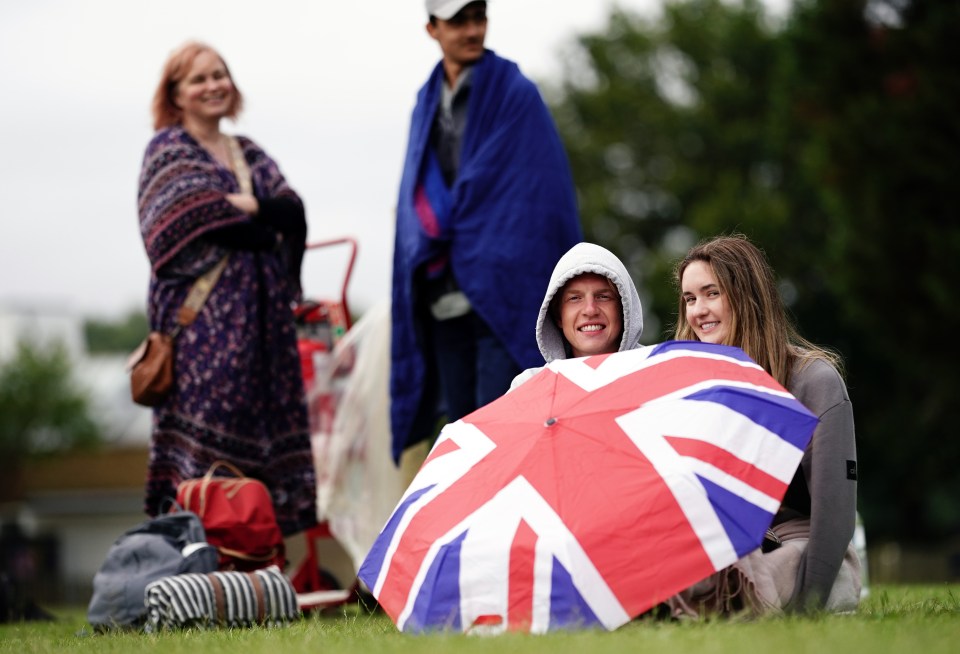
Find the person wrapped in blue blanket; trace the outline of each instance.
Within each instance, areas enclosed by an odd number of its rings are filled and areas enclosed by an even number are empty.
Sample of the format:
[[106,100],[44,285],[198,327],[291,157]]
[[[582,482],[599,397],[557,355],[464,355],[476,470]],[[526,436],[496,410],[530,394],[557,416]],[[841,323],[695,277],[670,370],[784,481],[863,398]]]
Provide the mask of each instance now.
[[535,85],[521,73],[517,65],[484,48],[487,3],[467,0],[426,0],[428,34],[439,43],[443,57],[419,92],[412,117],[397,209],[392,295],[391,390],[392,453],[397,462],[406,448],[432,436],[441,415],[453,422],[503,394],[520,370],[544,363],[531,329],[536,323],[538,305],[556,260],[582,237],[568,162],[554,122]]

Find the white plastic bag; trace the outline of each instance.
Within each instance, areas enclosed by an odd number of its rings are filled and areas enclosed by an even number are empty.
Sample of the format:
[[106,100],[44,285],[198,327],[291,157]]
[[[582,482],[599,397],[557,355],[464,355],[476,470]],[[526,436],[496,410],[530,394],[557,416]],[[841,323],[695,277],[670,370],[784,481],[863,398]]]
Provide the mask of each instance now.
[[328,522],[331,532],[350,557],[357,570],[403,493],[409,480],[392,462],[389,411],[390,345],[390,303],[384,300],[367,311],[344,336],[333,351],[333,364],[326,369],[335,398],[336,408],[330,433],[313,433],[314,453],[318,483],[317,493],[318,519]]

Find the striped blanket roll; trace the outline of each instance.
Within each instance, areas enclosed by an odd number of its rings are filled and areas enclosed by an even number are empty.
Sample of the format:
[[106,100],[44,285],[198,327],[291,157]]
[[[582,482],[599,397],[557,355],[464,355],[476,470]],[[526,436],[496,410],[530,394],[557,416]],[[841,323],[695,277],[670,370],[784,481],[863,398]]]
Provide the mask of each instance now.
[[290,581],[276,565],[252,572],[216,572],[208,574],[183,574],[164,577],[149,584],[145,590],[145,601],[148,613],[145,630],[151,632],[166,628],[187,627],[211,627],[216,626],[241,627],[259,624],[275,627],[300,616],[294,588]]

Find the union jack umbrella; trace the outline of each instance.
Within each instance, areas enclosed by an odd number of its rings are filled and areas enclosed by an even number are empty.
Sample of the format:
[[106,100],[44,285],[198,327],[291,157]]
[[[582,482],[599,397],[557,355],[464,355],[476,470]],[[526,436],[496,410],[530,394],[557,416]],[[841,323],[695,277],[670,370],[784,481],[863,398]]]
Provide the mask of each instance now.
[[817,418],[738,348],[675,341],[631,351],[553,362],[517,389],[445,428],[361,566],[359,575],[401,631],[416,632],[441,629],[533,632],[601,626],[611,630],[759,547],[816,426]]

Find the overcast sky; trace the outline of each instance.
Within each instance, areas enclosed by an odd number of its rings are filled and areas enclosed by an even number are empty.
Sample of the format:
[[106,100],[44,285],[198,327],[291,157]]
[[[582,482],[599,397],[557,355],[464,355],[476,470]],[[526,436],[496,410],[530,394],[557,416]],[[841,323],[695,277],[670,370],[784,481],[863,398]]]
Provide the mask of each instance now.
[[[187,39],[201,39],[222,52],[246,98],[246,109],[237,124],[224,123],[224,130],[251,136],[272,155],[306,204],[310,240],[355,236],[361,247],[348,295],[355,310],[389,296],[394,207],[409,117],[415,93],[440,55],[437,45],[424,33],[424,0],[375,0],[360,14],[356,3],[313,0],[165,0],[161,2],[141,0],[0,0],[0,212],[0,306],[35,307],[45,310],[110,317],[143,307],[149,271],[138,229],[135,191],[143,150],[152,133],[148,107],[162,64],[171,50]],[[560,49],[579,30],[601,27],[609,10],[609,0],[491,0],[488,46],[515,60],[535,79],[558,78]],[[336,294],[345,261],[332,250],[308,253],[304,281],[307,292],[324,298]],[[658,0],[621,0],[620,5],[649,11]]]
[[[360,310],[389,295],[395,199],[414,95],[439,57],[439,48],[423,31],[426,20],[423,0],[374,0],[359,14],[359,2],[314,0],[86,0],[0,0],[0,212],[0,306],[29,307],[90,316],[113,317],[144,306],[149,270],[138,231],[136,188],[143,150],[152,133],[149,105],[163,62],[172,49],[188,39],[204,40],[222,52],[246,98],[246,110],[236,124],[224,123],[224,130],[249,135],[273,156],[306,205],[310,241],[349,235],[359,239],[359,256],[348,294],[353,309]],[[525,73],[537,80],[559,79],[563,47],[578,33],[603,27],[613,0],[490,0],[487,46],[518,62]],[[328,249],[307,254],[304,283],[308,295],[335,297],[344,267],[343,259]],[[646,13],[658,11],[659,0],[619,0],[618,5]]]

